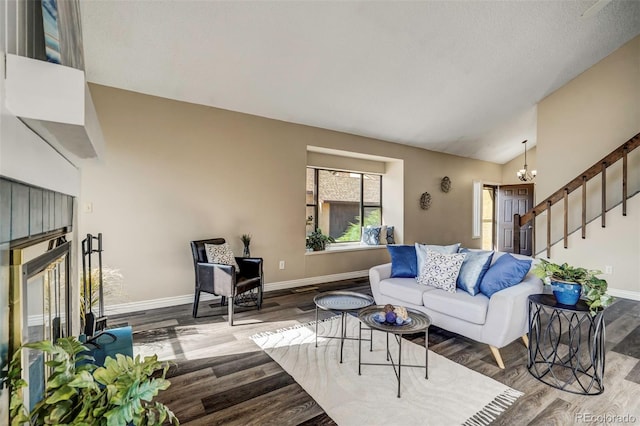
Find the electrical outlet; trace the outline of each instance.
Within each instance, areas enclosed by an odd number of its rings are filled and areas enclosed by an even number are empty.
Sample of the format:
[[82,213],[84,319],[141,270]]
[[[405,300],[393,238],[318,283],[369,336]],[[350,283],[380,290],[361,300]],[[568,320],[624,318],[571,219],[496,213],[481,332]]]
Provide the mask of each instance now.
[[285,268],[285,262],[286,261],[283,260],[279,261],[279,268],[280,270],[284,270]]
[[605,269],[604,273],[607,274],[613,274],[613,266],[609,265],[605,265]]

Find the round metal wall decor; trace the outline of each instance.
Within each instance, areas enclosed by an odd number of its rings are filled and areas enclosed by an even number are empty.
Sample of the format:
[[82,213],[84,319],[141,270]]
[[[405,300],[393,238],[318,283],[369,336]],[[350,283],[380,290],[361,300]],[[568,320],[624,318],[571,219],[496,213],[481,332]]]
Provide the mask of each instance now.
[[447,176],[446,176],[442,178],[441,183],[441,190],[446,193],[447,193],[450,191],[451,187],[451,181],[449,177]]
[[427,192],[425,192],[421,195],[420,200],[420,206],[423,210],[427,210],[431,206],[431,202],[432,200],[431,195]]

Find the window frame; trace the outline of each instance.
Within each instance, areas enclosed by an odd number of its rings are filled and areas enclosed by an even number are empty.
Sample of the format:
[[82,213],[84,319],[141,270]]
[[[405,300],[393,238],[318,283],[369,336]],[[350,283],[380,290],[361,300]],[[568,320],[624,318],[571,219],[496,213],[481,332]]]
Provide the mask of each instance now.
[[[360,227],[364,227],[365,212],[365,208],[379,208],[381,220],[382,223],[383,205],[383,190],[382,192],[383,175],[376,173],[357,171],[338,170],[326,168],[310,166],[306,166],[307,170],[311,169],[314,173],[313,180],[313,203],[306,203],[306,208],[313,208],[313,229],[314,231],[318,229],[319,196],[319,186],[320,182],[319,175],[320,171],[345,173],[360,174],[360,194],[359,207]],[[379,191],[380,195],[379,200],[379,204],[375,204],[370,202],[365,203],[364,196],[364,183],[365,175],[372,175],[379,176]],[[337,242],[334,244],[352,244],[357,241],[343,241],[341,242]]]

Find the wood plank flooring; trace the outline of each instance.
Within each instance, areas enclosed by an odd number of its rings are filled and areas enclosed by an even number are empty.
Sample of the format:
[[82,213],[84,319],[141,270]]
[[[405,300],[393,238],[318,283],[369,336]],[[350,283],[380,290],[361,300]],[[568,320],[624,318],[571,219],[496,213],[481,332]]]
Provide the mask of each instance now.
[[[174,363],[168,374],[172,385],[158,398],[173,410],[184,425],[335,425],[333,421],[303,389],[276,363],[250,340],[248,336],[315,320],[314,296],[325,291],[344,289],[370,294],[368,280],[364,278],[266,293],[262,310],[239,308],[235,317],[236,325],[231,328],[226,321],[226,307],[220,308],[217,303],[201,302],[198,319],[191,318],[191,304],[109,317],[109,326],[132,325],[134,332],[134,352],[144,354],[157,353],[160,358]],[[581,396],[553,389],[532,377],[526,368],[527,350],[520,339],[500,350],[507,369],[498,368],[487,346],[435,327],[430,328],[429,349],[526,394],[496,420],[497,425],[561,425],[587,423],[588,416],[608,416],[609,423],[615,424],[613,416],[633,416],[640,425],[640,303],[621,299],[606,310],[606,349],[605,392],[597,396]],[[410,339],[419,344],[424,344],[424,335]],[[464,383],[460,383],[460,398],[464,398]],[[321,312],[322,318],[329,317],[330,313]]]

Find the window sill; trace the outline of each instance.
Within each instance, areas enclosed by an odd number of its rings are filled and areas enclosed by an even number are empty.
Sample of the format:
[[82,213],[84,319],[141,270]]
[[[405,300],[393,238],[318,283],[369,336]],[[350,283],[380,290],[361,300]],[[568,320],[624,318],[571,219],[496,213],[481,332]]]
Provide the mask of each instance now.
[[332,244],[323,251],[309,251],[305,252],[305,255],[309,256],[325,254],[338,252],[339,253],[351,251],[361,251],[382,249],[386,249],[387,245],[376,245],[354,244]]

